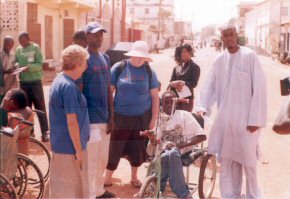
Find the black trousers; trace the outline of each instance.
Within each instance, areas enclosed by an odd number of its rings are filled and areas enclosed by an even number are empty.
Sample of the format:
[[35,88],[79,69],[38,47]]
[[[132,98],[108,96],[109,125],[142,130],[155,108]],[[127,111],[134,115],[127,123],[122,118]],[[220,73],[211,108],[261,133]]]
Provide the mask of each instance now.
[[115,128],[112,133],[110,143],[108,164],[107,165],[107,169],[112,170],[116,170],[120,161],[120,158],[123,157],[127,159],[132,167],[139,167],[145,162],[147,158],[146,147],[145,145],[146,141],[145,137],[140,136],[140,132],[148,129],[151,118],[151,110],[141,115],[135,116],[126,116],[115,113]]
[[27,82],[20,82],[20,88],[24,90],[27,96],[28,100],[28,106],[31,107],[33,103],[35,109],[39,110],[44,112],[44,114],[40,113],[37,113],[37,114],[39,121],[42,135],[48,131],[49,130],[48,125],[48,121],[45,106],[45,102],[43,88],[41,80],[37,80],[39,81]]

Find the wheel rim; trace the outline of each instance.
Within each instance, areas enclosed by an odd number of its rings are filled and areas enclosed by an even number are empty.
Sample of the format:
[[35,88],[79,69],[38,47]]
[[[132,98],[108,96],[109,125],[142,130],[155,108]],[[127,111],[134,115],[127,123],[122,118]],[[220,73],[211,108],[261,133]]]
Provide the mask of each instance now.
[[13,186],[12,186],[7,178],[1,175],[0,176],[0,198],[3,199],[9,199],[13,198],[12,199],[16,198],[16,194],[14,189]]
[[17,171],[13,179],[12,178],[12,183],[20,199],[23,196],[26,190],[27,182],[27,174],[25,169],[23,163],[18,161],[17,170]]
[[42,173],[45,181],[47,181],[49,175],[50,157],[51,159],[50,153],[46,146],[37,140],[33,138],[30,138],[29,146],[29,150],[28,157],[38,166]]
[[26,170],[27,176],[27,181],[26,190],[24,196],[24,197],[31,198],[41,198],[42,195],[44,190],[44,180],[41,172],[37,165],[27,157],[26,156],[18,155],[18,161],[22,163],[22,169],[25,170]]
[[203,178],[203,191],[205,198],[207,198],[211,195],[214,188],[216,173],[216,166],[214,156],[211,156],[208,160],[208,162],[207,162]]

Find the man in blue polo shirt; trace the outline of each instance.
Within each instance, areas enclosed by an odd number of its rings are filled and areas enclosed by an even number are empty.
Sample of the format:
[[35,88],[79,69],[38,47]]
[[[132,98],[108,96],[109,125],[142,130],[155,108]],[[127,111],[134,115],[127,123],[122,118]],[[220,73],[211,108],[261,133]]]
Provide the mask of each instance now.
[[98,22],[91,22],[87,24],[86,31],[86,36],[88,47],[88,51],[90,55],[88,61],[88,68],[84,73],[82,79],[83,85],[83,93],[86,97],[90,121],[90,140],[88,144],[88,164],[89,186],[89,198],[112,198],[116,196],[112,193],[104,190],[104,183],[103,174],[106,168],[108,158],[110,138],[110,133],[113,127],[113,98],[110,86],[110,64],[109,57],[100,51],[103,40],[103,34],[107,32]]

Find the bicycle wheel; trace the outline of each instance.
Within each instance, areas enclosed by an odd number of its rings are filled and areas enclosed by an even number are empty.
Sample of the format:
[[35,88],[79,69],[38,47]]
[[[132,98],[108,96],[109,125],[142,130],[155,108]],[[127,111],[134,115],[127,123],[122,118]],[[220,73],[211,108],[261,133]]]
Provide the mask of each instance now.
[[37,165],[40,169],[43,175],[45,181],[47,181],[49,174],[49,169],[50,165],[51,155],[47,147],[41,142],[34,138],[30,138],[29,142],[29,149],[28,156],[33,162],[37,164]]
[[199,197],[202,198],[210,198],[213,192],[215,184],[216,176],[216,172],[217,168],[216,164],[216,160],[215,156],[208,154],[204,157],[204,158],[201,165],[199,177],[198,189]]
[[3,199],[17,199],[17,195],[13,186],[6,177],[2,174],[0,174],[0,198]]
[[157,194],[158,189],[157,186],[157,179],[156,175],[150,175],[152,176],[148,176],[145,181],[142,185],[138,194],[139,198],[155,198]]
[[26,190],[23,196],[25,198],[41,198],[43,194],[44,190],[45,184],[41,171],[35,163],[28,157],[22,154],[17,154],[18,161],[20,164],[22,168],[20,169],[25,170],[26,170],[27,176],[27,183]]

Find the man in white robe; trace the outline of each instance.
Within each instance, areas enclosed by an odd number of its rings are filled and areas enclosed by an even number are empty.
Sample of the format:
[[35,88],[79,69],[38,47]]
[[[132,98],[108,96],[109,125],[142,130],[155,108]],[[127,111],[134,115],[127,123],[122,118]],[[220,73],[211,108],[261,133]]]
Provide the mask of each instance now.
[[261,128],[266,126],[267,99],[266,88],[266,80],[257,56],[251,49],[237,45],[238,38],[235,26],[226,26],[221,30],[222,36],[222,41],[227,49],[217,58],[210,71],[201,92],[200,101],[198,108],[199,114],[210,114],[212,105],[217,102],[218,111],[209,138],[209,154],[216,154],[221,164],[220,185],[220,189],[222,198],[240,198],[242,185],[243,170],[246,178],[246,198],[259,198],[261,197],[257,181],[257,171],[256,167],[258,156],[258,144]]

